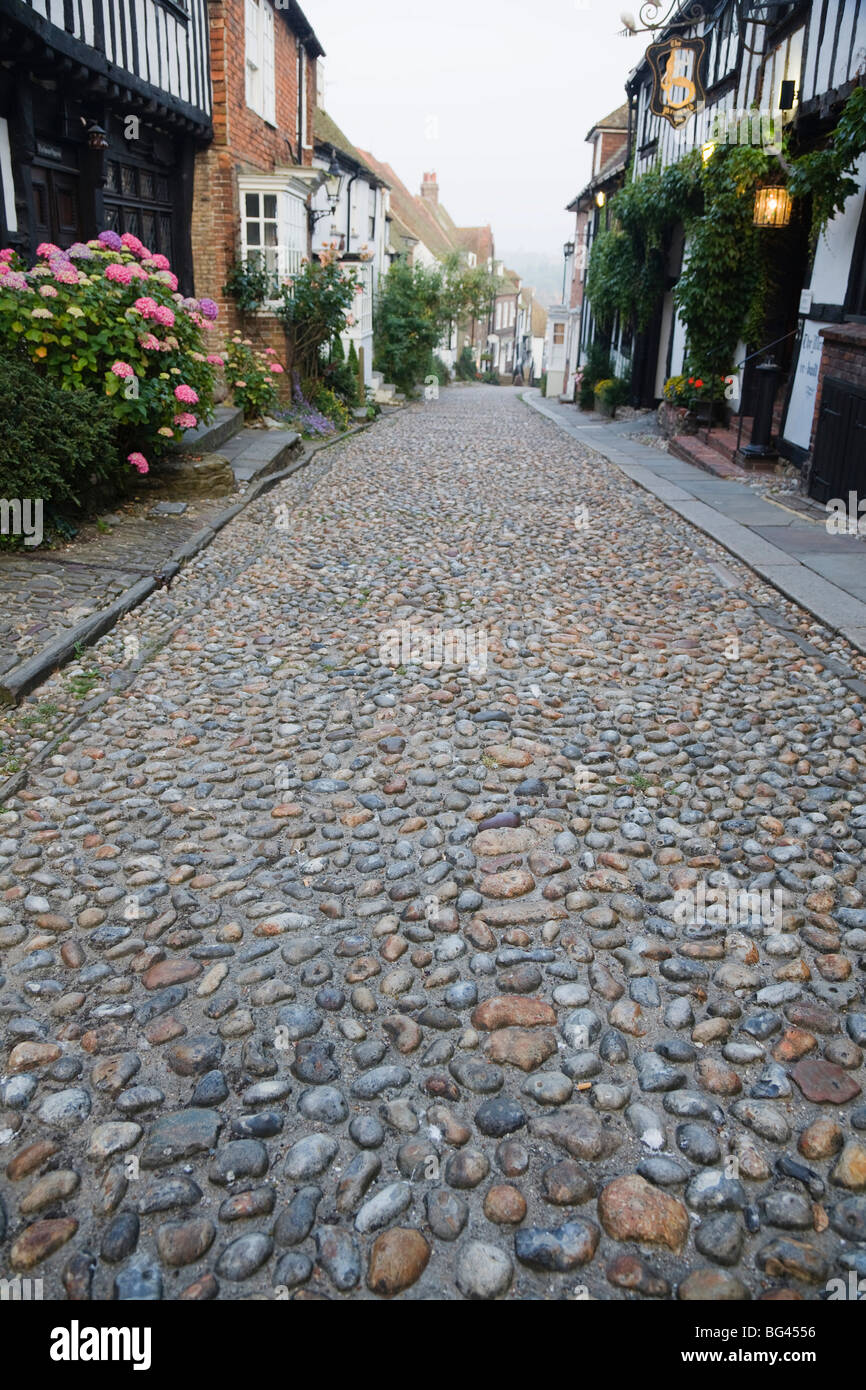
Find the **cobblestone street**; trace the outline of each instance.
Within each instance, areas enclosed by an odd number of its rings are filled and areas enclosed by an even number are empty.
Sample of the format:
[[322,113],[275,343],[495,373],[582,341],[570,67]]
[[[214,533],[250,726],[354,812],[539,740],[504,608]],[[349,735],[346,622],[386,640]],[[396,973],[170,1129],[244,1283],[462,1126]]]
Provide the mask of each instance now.
[[[827,1298],[828,1281],[866,1277],[866,845],[864,659],[709,539],[504,388],[452,387],[333,448],[245,510],[198,558],[92,649],[103,698],[0,810],[0,1274],[41,1278],[51,1299],[651,1299]],[[132,680],[123,656],[133,635],[141,664]]]

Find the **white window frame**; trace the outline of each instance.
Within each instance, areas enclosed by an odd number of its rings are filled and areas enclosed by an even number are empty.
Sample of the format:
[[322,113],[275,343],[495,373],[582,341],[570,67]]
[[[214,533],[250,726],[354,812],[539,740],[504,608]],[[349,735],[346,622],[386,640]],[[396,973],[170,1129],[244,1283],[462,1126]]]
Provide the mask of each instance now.
[[308,141],[308,112],[307,69],[308,61],[306,49],[299,40],[298,47],[298,60],[299,64],[298,81],[299,98],[298,129],[298,138],[299,148],[304,150],[312,148]]
[[[302,197],[286,187],[285,181],[279,177],[250,175],[239,178],[241,256],[243,261],[264,260],[265,268],[271,271],[279,284],[301,272],[301,261],[308,255],[307,236],[307,209]],[[265,224],[275,224],[276,241],[268,246],[249,241],[250,224],[259,222],[263,232]],[[265,216],[266,209],[265,198],[274,197],[276,201],[276,217]],[[248,209],[248,198],[258,198],[258,215],[254,217]],[[270,304],[277,302],[275,297],[266,302]]]
[[276,127],[275,52],[274,12],[269,0],[245,0],[245,104],[269,124]]

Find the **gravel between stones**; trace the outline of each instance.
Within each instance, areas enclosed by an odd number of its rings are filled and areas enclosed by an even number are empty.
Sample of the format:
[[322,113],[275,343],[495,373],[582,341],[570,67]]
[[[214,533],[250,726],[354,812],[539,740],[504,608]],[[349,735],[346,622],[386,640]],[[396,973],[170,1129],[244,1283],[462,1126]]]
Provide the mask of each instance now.
[[[467,387],[405,411],[329,452],[250,507],[181,575],[96,646],[102,702],[0,811],[0,1270],[43,1278],[46,1298],[820,1299],[829,1280],[866,1275],[866,900],[863,660],[609,465],[527,410],[511,391]],[[400,634],[460,633],[481,656],[426,669]],[[112,691],[133,634],[141,665],[131,685]]]

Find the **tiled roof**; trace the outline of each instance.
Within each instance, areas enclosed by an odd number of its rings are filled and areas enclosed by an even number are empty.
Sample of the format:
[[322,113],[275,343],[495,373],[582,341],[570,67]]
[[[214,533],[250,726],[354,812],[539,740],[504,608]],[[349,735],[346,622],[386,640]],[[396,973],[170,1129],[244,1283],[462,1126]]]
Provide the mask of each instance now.
[[321,108],[317,108],[314,117],[314,139],[316,144],[331,147],[357,165],[359,169],[369,174],[376,183],[382,183],[381,179],[332,118]]
[[457,228],[457,243],[462,250],[474,252],[478,265],[486,265],[487,261],[493,258],[494,252],[494,240],[491,227],[487,225],[481,227]]
[[422,199],[414,197],[389,164],[379,161],[367,151],[359,150],[363,159],[391,189],[391,209],[410,234],[422,242],[436,258],[443,258],[456,248],[448,235]]
[[603,119],[596,122],[588,133],[586,139],[590,140],[595,132],[601,130],[628,130],[628,102],[620,106]]

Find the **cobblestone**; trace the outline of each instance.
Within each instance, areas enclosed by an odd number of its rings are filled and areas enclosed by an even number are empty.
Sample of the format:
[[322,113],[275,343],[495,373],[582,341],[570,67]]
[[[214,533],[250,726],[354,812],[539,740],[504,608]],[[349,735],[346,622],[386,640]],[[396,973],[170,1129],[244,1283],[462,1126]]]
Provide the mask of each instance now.
[[[864,1114],[866,903],[863,704],[843,673],[863,674],[863,660],[622,474],[529,411],[510,390],[467,387],[406,410],[330,451],[241,514],[186,570],[97,645],[95,701],[54,749],[30,762],[25,782],[0,810],[0,1161],[2,1272],[35,1271],[49,1297],[123,1298],[570,1299],[578,1283],[592,1299],[821,1298],[828,1278],[845,1278],[866,1237]],[[464,634],[465,641],[423,667],[410,632]],[[125,636],[134,635],[143,657],[131,680],[123,657]],[[68,676],[57,675],[38,694],[58,703]],[[285,502],[290,528],[273,524]]]

